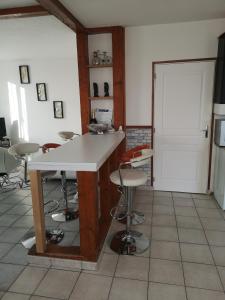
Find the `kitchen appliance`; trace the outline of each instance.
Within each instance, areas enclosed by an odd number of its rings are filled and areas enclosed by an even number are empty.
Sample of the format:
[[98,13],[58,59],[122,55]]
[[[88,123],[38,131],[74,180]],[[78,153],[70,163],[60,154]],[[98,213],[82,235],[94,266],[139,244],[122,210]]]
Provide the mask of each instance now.
[[216,62],[215,74],[214,89],[214,93],[213,97],[214,103],[221,104],[225,104],[225,33],[223,33],[220,37],[219,35],[218,48],[218,52]]
[[215,135],[214,140],[216,145],[220,147],[225,147],[225,119],[216,119],[215,122]]
[[225,120],[224,118],[222,119],[216,119],[215,122],[215,132],[214,136],[215,148],[215,159],[214,178],[214,184],[213,188],[214,192],[214,196],[220,206],[224,211],[225,209]]

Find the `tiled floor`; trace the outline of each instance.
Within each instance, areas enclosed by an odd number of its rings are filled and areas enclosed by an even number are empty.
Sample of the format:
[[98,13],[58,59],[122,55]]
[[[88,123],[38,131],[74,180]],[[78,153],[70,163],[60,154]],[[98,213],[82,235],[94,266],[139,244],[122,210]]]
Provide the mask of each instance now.
[[[151,238],[151,246],[146,252],[138,256],[119,256],[111,251],[106,242],[101,262],[98,271],[72,271],[54,268],[52,266],[40,267],[28,264],[25,250],[19,242],[22,236],[32,228],[32,216],[30,192],[26,191],[12,192],[8,194],[0,194],[0,299],[7,300],[43,300],[47,299],[96,300],[225,300],[225,215],[212,197],[205,195],[196,195],[180,193],[142,191],[138,190],[135,197],[135,207],[145,213],[145,224],[136,226],[136,230],[143,232]],[[67,223],[59,226],[70,233],[63,243],[74,243],[74,235],[72,231],[74,224]],[[49,198],[58,196],[57,186],[52,184],[44,191]],[[111,233],[121,229],[124,225],[113,221]],[[55,223],[49,218],[47,224],[49,228],[56,227]]]

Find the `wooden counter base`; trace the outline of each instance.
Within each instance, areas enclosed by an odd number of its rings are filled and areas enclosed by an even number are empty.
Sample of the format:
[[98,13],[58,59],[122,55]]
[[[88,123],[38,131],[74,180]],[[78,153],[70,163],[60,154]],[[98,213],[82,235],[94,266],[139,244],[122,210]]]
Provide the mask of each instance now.
[[32,198],[34,221],[34,225],[36,237],[36,245],[30,250],[28,254],[33,255],[81,260],[87,261],[96,262],[98,258],[106,236],[111,223],[110,211],[117,203],[119,199],[119,194],[115,185],[112,184],[109,177],[111,172],[117,169],[119,164],[119,158],[125,150],[125,141],[124,139],[116,149],[100,168],[98,172],[94,172],[78,171],[77,174],[79,201],[80,242],[80,247],[76,246],[62,246],[51,244],[46,244],[45,235],[45,225],[43,205],[43,194],[41,180],[40,171],[30,171]]

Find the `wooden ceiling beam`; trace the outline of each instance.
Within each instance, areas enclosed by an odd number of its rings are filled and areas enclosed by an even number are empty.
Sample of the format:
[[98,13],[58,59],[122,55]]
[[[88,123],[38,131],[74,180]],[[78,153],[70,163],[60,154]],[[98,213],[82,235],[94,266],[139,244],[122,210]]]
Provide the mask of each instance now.
[[49,13],[46,9],[39,5],[33,5],[35,6],[18,7],[2,9],[0,9],[0,19],[16,18],[20,18],[37,16],[41,16],[48,15]]
[[56,0],[37,0],[37,2],[51,14],[53,15],[70,28],[77,33],[78,32],[86,32],[86,29],[73,15],[60,1]]

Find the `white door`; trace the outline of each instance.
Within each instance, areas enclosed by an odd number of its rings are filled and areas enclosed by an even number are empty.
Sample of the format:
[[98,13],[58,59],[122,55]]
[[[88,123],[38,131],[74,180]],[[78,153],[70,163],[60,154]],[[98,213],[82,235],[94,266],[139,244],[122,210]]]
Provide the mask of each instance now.
[[[155,93],[154,112],[154,126],[155,130],[154,139],[154,189],[158,190],[187,192],[198,193],[207,193],[208,168],[209,160],[210,128],[212,113],[212,102],[214,67],[214,62],[206,62],[163,64],[156,65]],[[208,137],[205,131],[208,127]]]

